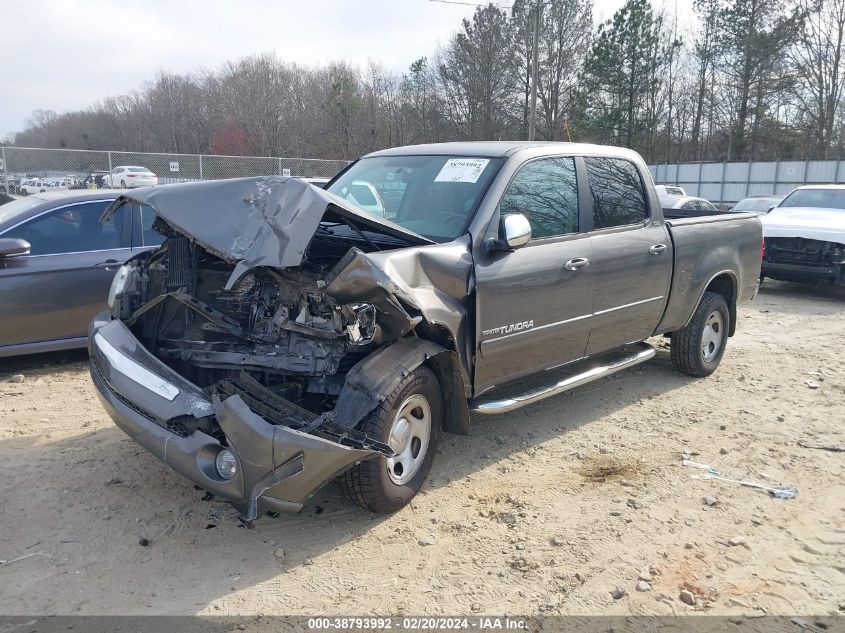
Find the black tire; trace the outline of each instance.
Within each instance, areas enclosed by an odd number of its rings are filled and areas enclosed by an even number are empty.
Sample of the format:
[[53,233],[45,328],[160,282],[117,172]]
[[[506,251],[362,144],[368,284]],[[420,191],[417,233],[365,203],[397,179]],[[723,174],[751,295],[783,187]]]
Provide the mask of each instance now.
[[27,190],[25,189],[24,188],[21,192],[21,195],[24,196],[24,197],[29,195]]
[[126,189],[127,187],[126,182],[123,180],[121,180],[120,183],[121,188]]
[[431,418],[428,445],[418,469],[411,479],[401,486],[391,479],[387,458],[380,456],[358,464],[341,475],[338,480],[345,495],[362,508],[381,514],[393,513],[405,506],[419,491],[427,478],[437,450],[441,431],[442,405],[439,386],[436,378],[429,368],[422,366],[407,375],[392,392],[358,427],[372,437],[389,444],[391,428],[403,404],[413,396],[422,396],[428,403]]
[[[671,333],[671,356],[674,367],[682,373],[696,377],[704,377],[713,373],[719,365],[726,347],[730,325],[730,316],[727,304],[723,296],[712,292],[705,292],[689,324],[681,330]],[[719,325],[718,331],[719,337],[718,345],[714,342],[705,348],[705,334],[708,322],[711,322],[711,330],[715,332],[715,322]]]

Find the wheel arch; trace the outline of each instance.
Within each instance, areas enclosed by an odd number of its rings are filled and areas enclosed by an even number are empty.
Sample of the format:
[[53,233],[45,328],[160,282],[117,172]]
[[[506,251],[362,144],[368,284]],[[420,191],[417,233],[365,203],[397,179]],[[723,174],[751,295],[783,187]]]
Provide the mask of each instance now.
[[738,284],[735,274],[731,271],[726,270],[715,274],[704,287],[695,305],[697,307],[703,298],[706,292],[712,292],[723,296],[728,306],[730,321],[728,331],[729,336],[733,336],[736,330],[737,312],[737,300]]
[[469,412],[459,358],[457,352],[433,341],[413,336],[407,336],[381,348],[357,363],[348,373],[335,408],[336,422],[348,428],[356,426],[388,396],[410,372],[423,365],[428,366],[434,373],[440,389],[443,407],[442,429],[457,434],[468,434],[470,425]]

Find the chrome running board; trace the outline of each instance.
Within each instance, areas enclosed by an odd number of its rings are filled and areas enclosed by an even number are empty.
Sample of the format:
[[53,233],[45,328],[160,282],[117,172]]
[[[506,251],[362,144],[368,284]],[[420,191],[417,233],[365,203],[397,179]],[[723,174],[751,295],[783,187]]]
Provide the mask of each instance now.
[[[535,384],[524,391],[513,394],[521,386],[525,389],[526,380],[504,388],[512,394],[493,400],[476,400],[471,403],[470,408],[472,412],[486,415],[506,413],[559,394],[644,362],[655,356],[656,352],[653,347],[645,343],[639,343],[598,357],[550,371],[558,375],[558,380],[552,384],[536,385],[537,377],[529,378]],[[538,378],[547,378],[548,374],[543,372]]]

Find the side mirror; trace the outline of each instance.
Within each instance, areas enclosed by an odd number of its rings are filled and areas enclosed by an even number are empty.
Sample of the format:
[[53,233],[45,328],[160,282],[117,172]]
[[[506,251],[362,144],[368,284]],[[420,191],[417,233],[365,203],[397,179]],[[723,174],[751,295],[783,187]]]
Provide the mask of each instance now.
[[26,255],[30,254],[31,247],[30,243],[25,240],[18,238],[0,238],[0,257],[6,258],[10,257]]
[[499,251],[512,251],[524,246],[530,241],[532,232],[530,224],[526,216],[520,213],[516,213],[503,216],[500,222],[498,239],[489,239],[485,245],[488,252]]

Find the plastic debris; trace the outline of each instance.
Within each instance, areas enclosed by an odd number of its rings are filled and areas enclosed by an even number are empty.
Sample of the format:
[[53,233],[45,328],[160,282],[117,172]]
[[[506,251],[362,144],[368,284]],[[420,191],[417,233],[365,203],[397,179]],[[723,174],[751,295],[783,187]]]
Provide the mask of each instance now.
[[722,476],[720,473],[709,464],[704,464],[684,459],[681,463],[685,466],[690,466],[701,469],[706,471],[701,475],[693,475],[692,478],[710,478],[742,486],[766,491],[772,496],[779,499],[791,499],[798,495],[798,488],[789,486],[769,486],[748,480],[737,480]]

